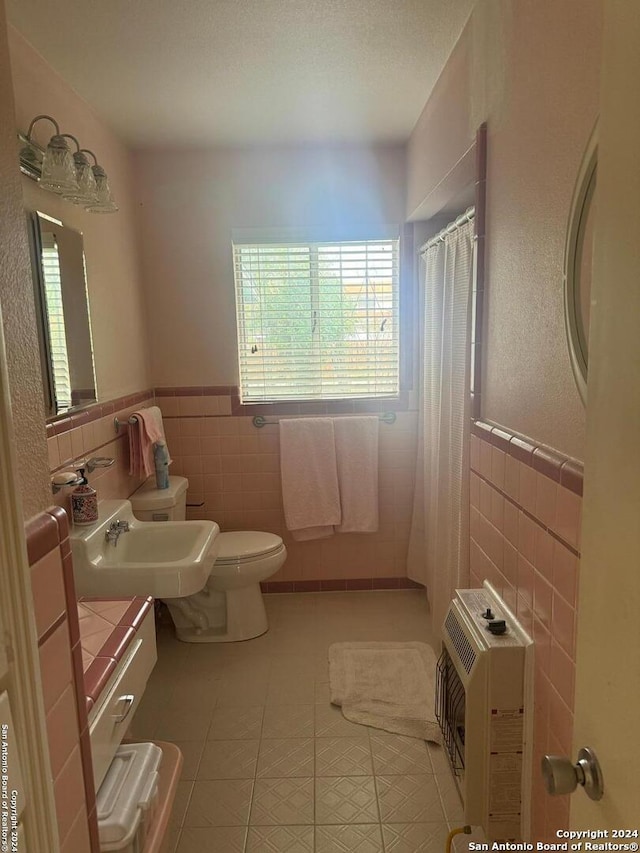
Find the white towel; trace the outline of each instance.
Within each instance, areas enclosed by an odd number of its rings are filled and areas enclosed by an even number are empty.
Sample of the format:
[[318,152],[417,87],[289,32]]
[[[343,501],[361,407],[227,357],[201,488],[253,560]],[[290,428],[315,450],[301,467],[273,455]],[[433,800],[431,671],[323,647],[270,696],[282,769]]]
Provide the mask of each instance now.
[[334,431],[342,520],[336,532],[371,533],[378,531],[378,432],[379,420],[377,416],[364,417],[342,417],[334,420]]
[[323,538],[333,535],[334,526],[341,523],[341,514],[334,437],[333,421],[328,418],[280,419],[280,445],[283,501],[286,524],[294,539],[301,540]]

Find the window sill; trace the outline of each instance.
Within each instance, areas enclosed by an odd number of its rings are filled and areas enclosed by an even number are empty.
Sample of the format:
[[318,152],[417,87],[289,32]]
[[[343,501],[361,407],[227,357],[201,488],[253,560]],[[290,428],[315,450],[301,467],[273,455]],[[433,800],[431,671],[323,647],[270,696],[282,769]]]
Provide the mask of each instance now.
[[281,401],[269,403],[241,403],[238,395],[232,396],[232,415],[236,416],[277,415],[324,415],[347,414],[379,413],[387,411],[408,411],[409,396],[407,391],[401,391],[398,396],[390,397],[362,398],[331,401],[310,401],[288,402]]

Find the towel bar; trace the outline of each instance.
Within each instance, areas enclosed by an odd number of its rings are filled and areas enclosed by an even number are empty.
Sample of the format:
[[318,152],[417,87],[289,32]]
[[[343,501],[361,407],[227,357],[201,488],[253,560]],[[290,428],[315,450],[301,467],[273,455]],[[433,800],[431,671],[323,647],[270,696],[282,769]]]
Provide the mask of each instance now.
[[[254,426],[259,429],[267,425],[278,425],[279,421],[267,421],[264,416],[258,415],[253,417],[252,422]],[[390,424],[395,423],[397,417],[395,412],[386,412],[379,416],[379,420],[385,423]],[[363,413],[364,416],[367,416]]]
[[126,424],[133,424],[137,423],[137,418],[133,416],[126,421],[121,421],[118,417],[114,417],[114,424],[116,433],[119,433],[120,427]]

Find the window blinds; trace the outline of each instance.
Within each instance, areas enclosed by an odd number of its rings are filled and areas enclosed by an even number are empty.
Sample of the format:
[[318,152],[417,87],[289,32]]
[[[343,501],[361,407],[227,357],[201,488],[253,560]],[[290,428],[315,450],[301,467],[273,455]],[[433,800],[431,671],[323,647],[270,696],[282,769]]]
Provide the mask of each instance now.
[[57,411],[72,407],[70,370],[67,350],[58,246],[53,235],[48,233],[42,233],[42,266],[46,309],[50,342],[51,360],[56,407]]
[[242,402],[354,398],[397,395],[399,388],[399,325],[398,321],[399,279],[398,239],[339,242],[253,243],[234,244],[234,260],[241,395]]

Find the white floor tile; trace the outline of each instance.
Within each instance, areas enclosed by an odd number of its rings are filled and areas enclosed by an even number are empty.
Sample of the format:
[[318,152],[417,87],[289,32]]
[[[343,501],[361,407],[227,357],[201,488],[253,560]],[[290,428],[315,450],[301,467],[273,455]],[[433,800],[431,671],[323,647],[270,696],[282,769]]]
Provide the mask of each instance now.
[[383,853],[383,847],[380,826],[373,824],[359,825],[316,826],[316,853]]
[[216,707],[211,719],[211,724],[208,735],[208,740],[249,739],[260,738],[264,712],[264,705],[229,705]]
[[264,738],[291,738],[312,737],[314,733],[314,704],[291,705],[283,704],[281,705],[270,705],[265,708],[262,736]]
[[171,742],[184,741],[203,741],[207,736],[213,713],[211,710],[181,710],[175,707],[163,709],[158,715],[154,738]]
[[210,853],[244,853],[247,828],[243,826],[239,827],[186,828],[182,831],[176,853],[202,853],[206,851]]
[[255,784],[250,821],[252,825],[294,825],[299,824],[308,825],[314,823],[314,791],[312,778],[302,779],[289,778],[291,779],[258,779]]
[[253,779],[255,775],[259,745],[259,740],[211,740],[206,743],[201,759],[197,775],[198,780],[233,779]]
[[257,777],[264,778],[310,777],[314,775],[314,742],[312,738],[306,738],[296,739],[289,738],[285,739],[263,739],[261,743],[257,771]]
[[347,738],[337,737],[333,738],[316,738],[316,776],[373,776],[373,770],[369,737]]
[[376,776],[376,783],[380,807],[382,823],[436,822],[443,822],[444,816],[440,800],[440,795],[433,776],[425,774],[419,775]]
[[316,824],[356,824],[379,823],[379,814],[373,777],[354,777],[325,777],[316,779]]
[[250,826],[248,835],[246,853],[314,853],[314,826]]
[[432,768],[425,742],[417,739],[395,735],[375,734],[371,733],[371,747],[376,775],[399,775],[432,773]]
[[327,650],[332,643],[347,640],[431,640],[427,606],[422,592],[311,593],[267,597],[266,604],[272,630],[257,640],[234,644],[192,645],[177,642],[171,629],[162,628],[158,636],[159,661],[131,728],[136,737],[166,739],[179,744],[185,760],[170,826],[175,853],[370,853],[440,853],[449,825],[463,821],[459,797],[442,747],[351,723],[330,702]]
[[382,829],[386,853],[440,853],[444,848],[449,831],[446,823],[399,823],[395,824],[383,824]]
[[221,781],[195,781],[185,820],[185,827],[236,826],[245,826],[248,822],[253,784],[253,780],[225,780]]

